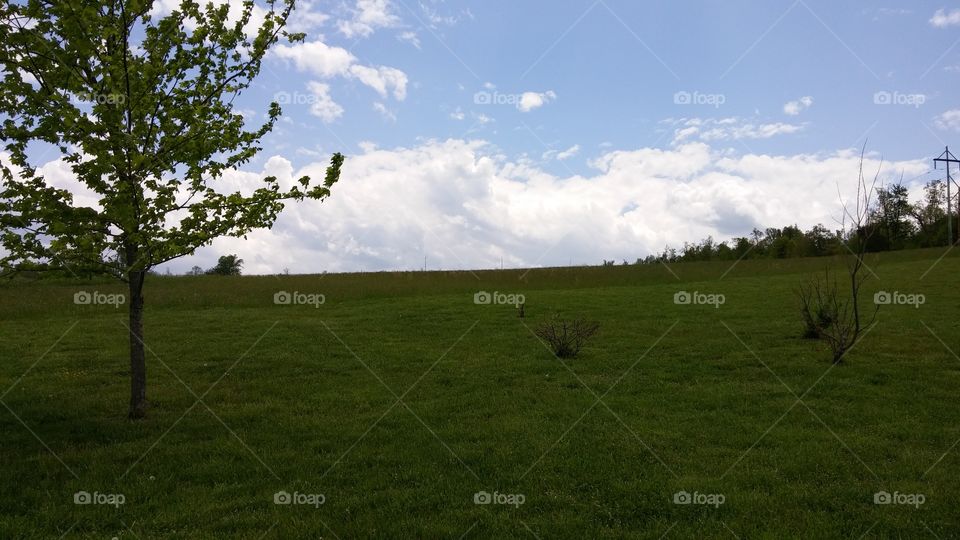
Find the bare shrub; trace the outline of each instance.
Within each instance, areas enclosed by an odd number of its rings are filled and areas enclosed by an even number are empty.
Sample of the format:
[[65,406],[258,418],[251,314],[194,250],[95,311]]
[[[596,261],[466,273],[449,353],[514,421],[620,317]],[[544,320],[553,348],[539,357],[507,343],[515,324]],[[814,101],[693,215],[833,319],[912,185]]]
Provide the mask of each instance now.
[[[798,294],[801,302],[801,313],[806,326],[806,337],[821,339],[827,344],[832,354],[832,362],[841,364],[845,354],[857,341],[863,332],[860,315],[855,298],[844,295],[840,292],[837,279],[826,269],[823,274],[812,277],[801,283]],[[878,305],[873,314],[873,322],[879,309]]]
[[599,329],[599,323],[580,319],[564,319],[556,315],[549,320],[538,325],[535,332],[538,337],[545,341],[558,358],[572,358],[576,356],[589,338],[596,334]]

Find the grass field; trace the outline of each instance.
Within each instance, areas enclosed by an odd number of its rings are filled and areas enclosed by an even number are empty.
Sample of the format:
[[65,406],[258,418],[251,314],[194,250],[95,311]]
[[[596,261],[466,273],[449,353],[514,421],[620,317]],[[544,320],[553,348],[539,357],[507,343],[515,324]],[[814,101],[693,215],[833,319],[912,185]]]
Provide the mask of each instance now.
[[[870,260],[869,305],[876,290],[926,295],[923,306],[885,305],[865,339],[835,368],[822,344],[803,339],[794,292],[803,274],[820,270],[829,260],[753,261],[663,266],[305,276],[150,278],[146,286],[149,418],[127,421],[128,380],[125,306],[75,305],[75,292],[121,293],[118,284],[97,281],[9,282],[0,285],[0,487],[0,538],[611,538],[960,538],[960,406],[960,321],[960,255],[934,250],[884,254]],[[602,329],[576,359],[560,362],[533,336],[534,325],[558,311],[599,321]],[[474,304],[477,291],[524,294],[527,317],[520,320],[512,306]],[[723,306],[676,305],[678,291],[724,294]],[[323,305],[276,305],[278,291],[325,295]],[[77,492],[89,492],[97,504],[74,504]],[[877,492],[893,493],[894,504],[874,504]],[[290,493],[296,504],[274,504],[278,492]],[[695,504],[675,504],[679,492],[689,492]]]

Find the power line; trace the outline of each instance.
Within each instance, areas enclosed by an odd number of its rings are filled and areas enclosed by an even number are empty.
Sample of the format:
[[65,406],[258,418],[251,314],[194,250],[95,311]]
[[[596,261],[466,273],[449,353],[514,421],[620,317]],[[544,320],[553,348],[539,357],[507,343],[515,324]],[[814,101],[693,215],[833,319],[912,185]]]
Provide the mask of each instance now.
[[939,163],[944,163],[946,167],[947,189],[947,213],[948,235],[948,245],[953,246],[953,240],[952,211],[953,205],[951,193],[951,184],[954,184],[951,174],[950,167],[952,163],[960,165],[960,161],[950,152],[949,147],[946,147],[945,152],[938,158],[934,159],[934,169],[936,170]]

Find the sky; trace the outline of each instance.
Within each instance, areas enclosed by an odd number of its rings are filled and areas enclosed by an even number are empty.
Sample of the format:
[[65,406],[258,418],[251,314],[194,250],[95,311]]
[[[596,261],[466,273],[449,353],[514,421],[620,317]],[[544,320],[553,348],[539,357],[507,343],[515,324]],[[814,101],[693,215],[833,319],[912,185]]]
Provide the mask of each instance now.
[[[226,238],[166,266],[175,273],[213,265],[218,255],[235,253],[245,260],[244,273],[322,272],[556,266],[630,260],[712,236],[719,241],[749,234],[753,228],[824,225],[837,229],[841,200],[855,187],[860,149],[866,144],[869,169],[886,182],[902,181],[918,194],[924,182],[944,176],[931,163],[960,134],[960,3],[938,1],[840,2],[833,0],[690,0],[686,1],[568,0],[563,1],[341,0],[300,2],[291,24],[308,35],[304,43],[279,45],[272,51],[256,84],[236,105],[253,125],[262,120],[271,100],[283,105],[283,117],[256,160],[219,181],[225,188],[251,189],[268,173],[288,182],[306,173],[320,179],[333,151],[348,156],[341,178],[328,201],[290,204],[271,230],[254,232],[246,239]],[[69,168],[55,159],[42,168],[51,183],[71,187]],[[177,2],[165,0],[154,7],[159,14]]]

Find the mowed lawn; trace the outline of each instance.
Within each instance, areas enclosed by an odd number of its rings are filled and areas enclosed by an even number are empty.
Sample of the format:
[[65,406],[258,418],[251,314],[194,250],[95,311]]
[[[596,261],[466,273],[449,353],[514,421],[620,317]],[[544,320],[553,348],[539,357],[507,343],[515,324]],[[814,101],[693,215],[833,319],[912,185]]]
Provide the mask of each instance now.
[[[699,264],[515,271],[404,273],[223,278],[150,278],[146,292],[149,418],[128,422],[126,307],[75,305],[75,292],[122,293],[123,287],[104,281],[4,282],[0,287],[0,538],[655,538],[960,538],[960,357],[960,293],[960,257],[934,250],[875,256],[864,303],[872,307],[875,290],[926,295],[923,306],[884,305],[873,328],[840,366],[832,367],[824,345],[802,339],[795,290],[802,276],[831,263],[828,259]],[[560,362],[532,333],[536,325],[556,312],[599,321],[601,330],[576,359]],[[526,295],[526,319],[511,306],[474,304],[478,291]],[[676,305],[673,296],[680,291],[725,295],[723,306]],[[282,291],[326,295],[323,305],[276,305],[273,296]],[[123,504],[74,504],[79,491],[106,503],[122,495]],[[923,504],[874,504],[877,492]],[[679,491],[715,504],[675,504]],[[277,492],[288,493],[295,504],[274,504]],[[492,504],[475,504],[488,493]]]

